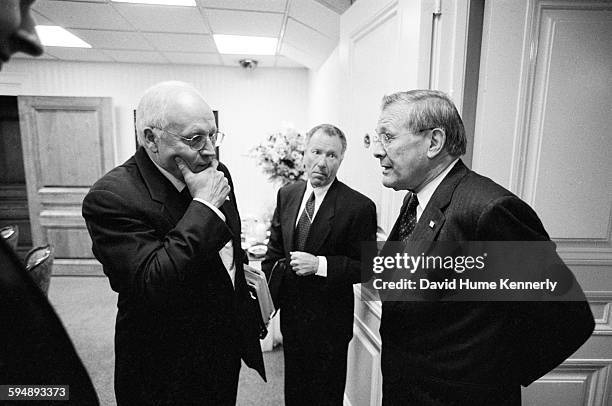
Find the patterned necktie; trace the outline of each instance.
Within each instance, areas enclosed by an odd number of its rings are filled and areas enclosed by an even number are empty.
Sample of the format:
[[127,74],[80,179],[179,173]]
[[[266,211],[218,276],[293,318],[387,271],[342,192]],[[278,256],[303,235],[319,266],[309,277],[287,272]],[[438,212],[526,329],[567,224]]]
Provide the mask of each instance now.
[[413,231],[415,227],[417,222],[416,213],[416,209],[419,203],[416,193],[412,193],[410,197],[405,211],[402,216],[399,227],[398,238],[399,241],[405,241],[409,238]]
[[303,251],[305,247],[308,234],[314,215],[315,197],[313,192],[306,203],[305,207],[299,220],[295,232],[295,241],[294,245],[296,251]]

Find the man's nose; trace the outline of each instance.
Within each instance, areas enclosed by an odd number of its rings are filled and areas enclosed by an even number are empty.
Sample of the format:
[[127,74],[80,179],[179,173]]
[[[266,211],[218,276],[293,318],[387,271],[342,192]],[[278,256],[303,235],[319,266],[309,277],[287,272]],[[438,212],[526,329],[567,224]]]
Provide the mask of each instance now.
[[327,161],[326,157],[322,155],[318,160],[317,165],[320,168],[326,168],[327,166]]
[[215,147],[210,138],[211,137],[206,137],[206,142],[204,146],[198,152],[203,156],[207,156],[216,155],[215,148]]
[[14,44],[13,45],[15,52],[20,51],[37,57],[43,53],[43,48],[35,29],[35,22],[33,18],[28,12],[22,20],[21,25],[15,33],[13,37]]
[[382,143],[380,142],[372,142],[371,146],[373,155],[375,158],[379,159],[383,158],[386,154],[386,150],[382,147]]

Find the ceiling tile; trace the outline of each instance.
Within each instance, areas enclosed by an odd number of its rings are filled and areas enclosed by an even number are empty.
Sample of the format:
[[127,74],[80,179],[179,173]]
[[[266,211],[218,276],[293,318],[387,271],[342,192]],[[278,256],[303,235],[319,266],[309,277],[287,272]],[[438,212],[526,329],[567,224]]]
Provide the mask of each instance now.
[[254,36],[259,36],[278,37],[283,21],[283,16],[279,14],[254,12],[207,9],[206,12],[213,34],[247,35]]
[[140,51],[118,50],[106,50],[103,52],[118,62],[129,63],[156,63],[167,64],[168,62],[160,53],[153,51]]
[[159,51],[170,51],[193,52],[200,52],[204,53],[209,52],[217,52],[216,47],[212,38],[210,35],[184,34],[154,33],[144,33],[143,35],[152,43],[154,44]]
[[264,56],[264,55],[259,56],[259,55],[255,57],[247,55],[221,55],[224,65],[232,67],[239,67],[239,60],[247,58],[250,59],[254,59],[258,61],[258,67],[273,67],[275,63],[275,56],[269,55]]
[[69,30],[87,42],[95,48],[112,49],[150,50],[154,49],[146,40],[142,34],[135,32],[102,31],[95,30]]
[[57,47],[45,47],[46,51],[51,55],[63,60],[82,61],[92,61],[103,62],[107,61],[112,62],[112,59],[105,55],[100,51],[96,49],[86,48],[79,48]]
[[309,27],[302,24],[293,19],[289,18],[287,24],[283,41],[307,53],[312,53],[316,56],[322,55],[326,58],[337,44],[337,40],[333,40],[314,30]]
[[276,65],[276,67],[289,68],[307,68],[304,65],[289,58],[284,56],[277,56]]
[[328,8],[313,0],[301,0],[299,1],[293,1],[290,5],[289,16],[311,27],[333,39],[339,38],[340,15],[336,13]]
[[34,11],[32,13],[36,22],[37,25],[57,25],[56,23],[51,20],[50,20],[39,13],[38,13]]
[[208,33],[208,30],[202,17],[198,9],[188,7],[164,6],[137,4],[127,4],[121,3],[114,6],[126,19],[140,31],[168,32],[187,33]]
[[266,1],[258,0],[197,0],[202,7],[209,7],[229,9],[236,9],[256,11],[278,12],[283,13],[286,6],[286,0],[264,0]]
[[53,1],[47,0],[35,3],[34,8],[39,13],[66,28],[82,28],[93,29],[124,30],[129,31],[134,29],[110,4],[98,3],[91,3],[68,1]]
[[221,64],[221,59],[219,53],[197,53],[175,52],[164,52],[164,56],[173,63],[178,64],[186,64],[209,65],[217,65]]
[[316,0],[316,1],[332,10],[341,15],[342,14],[351,6],[352,0]]

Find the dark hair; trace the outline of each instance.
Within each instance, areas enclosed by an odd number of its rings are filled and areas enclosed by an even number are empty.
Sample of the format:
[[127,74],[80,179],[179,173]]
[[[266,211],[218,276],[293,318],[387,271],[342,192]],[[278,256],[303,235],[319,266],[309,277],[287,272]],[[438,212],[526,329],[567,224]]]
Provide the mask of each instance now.
[[382,111],[390,105],[399,104],[404,104],[407,108],[406,127],[412,132],[416,133],[424,129],[440,127],[446,132],[446,140],[445,149],[453,156],[459,156],[465,154],[467,142],[464,126],[461,118],[452,100],[444,92],[433,90],[411,90],[404,92],[399,92],[389,95],[383,97],[382,106]]

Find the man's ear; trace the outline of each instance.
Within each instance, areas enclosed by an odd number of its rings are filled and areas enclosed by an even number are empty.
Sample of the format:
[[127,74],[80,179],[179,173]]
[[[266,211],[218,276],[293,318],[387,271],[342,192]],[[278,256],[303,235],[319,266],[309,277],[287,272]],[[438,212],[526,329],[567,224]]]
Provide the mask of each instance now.
[[444,130],[440,128],[434,128],[431,132],[431,136],[430,145],[427,154],[429,158],[433,158],[439,155],[444,149],[446,142],[446,135]]
[[150,127],[146,127],[144,130],[144,137],[145,147],[152,152],[156,153],[158,150],[157,142],[157,138],[155,134]]

